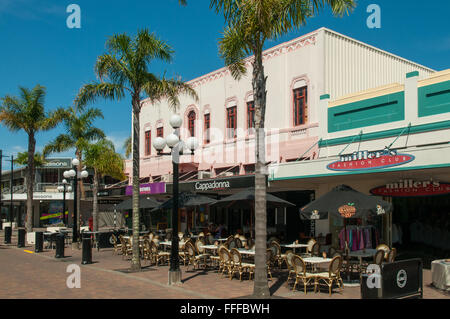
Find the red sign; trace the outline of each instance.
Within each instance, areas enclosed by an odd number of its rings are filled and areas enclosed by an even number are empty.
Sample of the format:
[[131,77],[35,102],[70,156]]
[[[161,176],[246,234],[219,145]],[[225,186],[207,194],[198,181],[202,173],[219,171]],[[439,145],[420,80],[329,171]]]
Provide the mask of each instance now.
[[359,151],[361,152],[356,152],[351,155],[341,156],[340,160],[329,164],[327,167],[329,170],[340,171],[352,171],[378,169],[396,166],[405,164],[414,160],[416,158],[412,155],[406,154],[398,154],[394,151],[384,152],[383,151],[370,153],[366,151]]
[[374,195],[380,196],[403,197],[428,196],[450,194],[450,183],[439,182],[433,181],[427,181],[423,182],[410,180],[405,180],[398,182],[389,184],[375,188],[369,191]]

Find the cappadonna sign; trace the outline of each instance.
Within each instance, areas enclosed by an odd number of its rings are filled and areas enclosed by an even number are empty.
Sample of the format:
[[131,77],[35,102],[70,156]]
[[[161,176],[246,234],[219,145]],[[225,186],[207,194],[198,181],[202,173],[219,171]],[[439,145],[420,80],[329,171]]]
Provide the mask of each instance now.
[[450,194],[450,183],[441,182],[435,181],[415,181],[412,179],[407,179],[392,183],[391,183],[371,189],[370,192],[374,195],[380,196],[403,197],[428,196]]
[[335,171],[356,171],[378,169],[402,165],[413,161],[415,157],[409,154],[399,154],[396,150],[384,149],[385,150],[371,152],[367,151],[360,151],[345,155],[341,155],[339,160],[331,163],[327,165],[327,169]]

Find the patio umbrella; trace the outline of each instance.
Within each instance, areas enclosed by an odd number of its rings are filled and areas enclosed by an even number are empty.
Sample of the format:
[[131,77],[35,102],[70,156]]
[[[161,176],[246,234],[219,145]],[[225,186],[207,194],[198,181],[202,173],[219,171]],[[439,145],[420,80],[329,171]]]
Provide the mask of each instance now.
[[[253,187],[244,190],[235,194],[229,196],[217,201],[214,205],[217,205],[229,207],[234,205],[238,205],[247,204],[253,207],[255,198],[255,190]],[[296,206],[291,203],[273,195],[267,192],[266,196],[266,200],[268,205],[273,207],[277,207]]]
[[[224,198],[216,202],[214,205],[224,206],[228,208],[235,206],[241,206],[243,205],[250,206],[252,213],[250,216],[250,228],[252,229],[253,225],[252,214],[253,216],[255,201],[255,188],[251,187],[237,193]],[[296,206],[291,203],[273,195],[269,193],[266,193],[266,198],[267,206],[274,207],[279,207]]]
[[[161,204],[157,201],[149,197],[145,196],[140,196],[139,203],[139,208],[152,208],[156,207]],[[118,210],[131,210],[132,208],[132,197],[128,199],[117,205],[116,208]]]
[[[181,193],[179,197],[179,208],[186,207],[190,207],[204,205],[208,205],[212,204],[216,202],[216,200],[212,199],[209,197],[202,195],[195,194],[189,193]],[[152,211],[152,212],[163,209],[169,209],[173,207],[173,198],[170,199],[162,203],[158,203],[158,204]]]
[[[344,224],[345,232],[346,234],[346,220],[350,218],[366,218],[370,216],[379,216],[392,211],[392,204],[382,200],[374,196],[364,194],[353,189],[346,185],[339,185],[329,192],[303,207],[301,209],[300,215],[301,219],[307,219],[311,220],[326,219],[329,213],[344,219]],[[348,238],[346,238],[346,242],[348,242]]]
[[392,204],[371,195],[367,195],[357,191],[346,185],[339,185],[329,192],[303,207],[301,209],[300,217],[303,219],[310,219],[314,220],[319,219],[326,219],[329,213],[345,219],[352,218],[366,218],[372,215],[382,215],[388,212],[392,211]]

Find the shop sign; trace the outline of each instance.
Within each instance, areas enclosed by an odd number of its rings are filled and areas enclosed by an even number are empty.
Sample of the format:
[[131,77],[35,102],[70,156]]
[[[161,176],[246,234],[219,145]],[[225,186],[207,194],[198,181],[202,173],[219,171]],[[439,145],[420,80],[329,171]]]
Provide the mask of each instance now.
[[[223,178],[204,180],[189,182],[183,182],[179,184],[179,190],[183,192],[199,192],[216,191],[232,189],[246,188],[250,187],[254,187],[254,175],[249,176],[243,176],[237,177]],[[171,192],[172,186],[173,185],[169,185],[168,192]]]
[[408,180],[401,180],[401,181],[374,188],[370,192],[374,195],[380,196],[401,197],[430,196],[437,195],[450,194],[450,183],[441,182],[435,181],[415,181],[410,179]]
[[71,160],[69,159],[46,159],[46,162],[41,165],[41,168],[53,169],[56,168],[70,168],[72,167]]
[[335,171],[357,171],[377,169],[403,165],[412,161],[416,158],[412,155],[408,154],[400,154],[395,150],[384,149],[386,150],[372,152],[366,151],[360,151],[347,155],[342,155],[339,160],[331,163],[327,165],[327,169]]
[[[142,184],[140,186],[140,194],[159,194],[166,193],[166,183],[164,182],[160,182],[162,183],[158,183]],[[133,191],[133,185],[132,187],[131,185],[126,187],[126,191],[125,195],[130,196],[132,195]]]

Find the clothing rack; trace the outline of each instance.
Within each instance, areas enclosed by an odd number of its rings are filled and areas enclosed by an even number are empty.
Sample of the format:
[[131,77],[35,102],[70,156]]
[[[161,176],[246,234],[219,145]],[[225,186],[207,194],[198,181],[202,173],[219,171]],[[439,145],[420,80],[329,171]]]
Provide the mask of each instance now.
[[378,245],[379,241],[379,236],[378,229],[373,225],[364,225],[366,226],[358,225],[348,225],[340,231],[339,236],[339,241],[341,249],[345,249],[345,242],[348,241],[348,246],[351,251],[360,250],[368,248],[374,248]]

